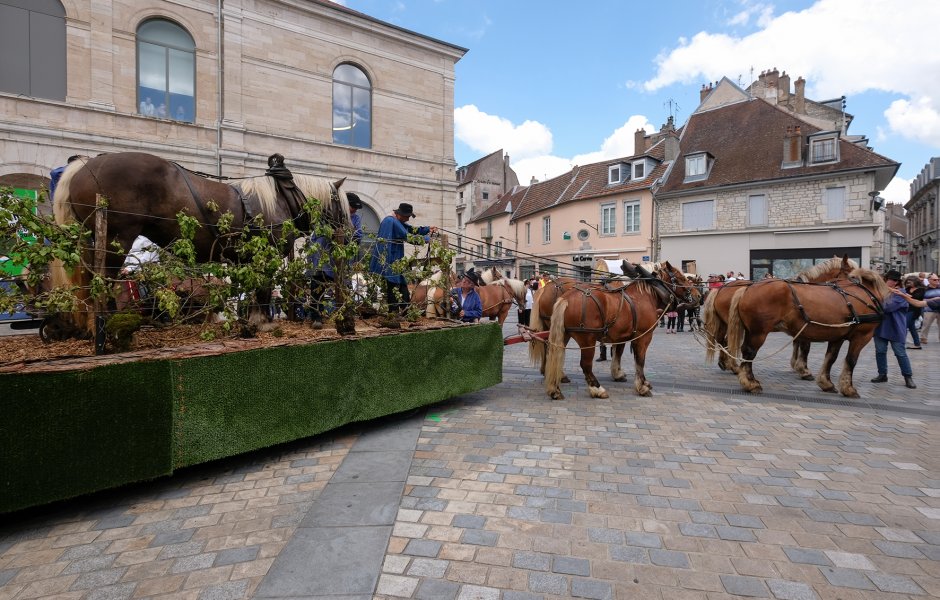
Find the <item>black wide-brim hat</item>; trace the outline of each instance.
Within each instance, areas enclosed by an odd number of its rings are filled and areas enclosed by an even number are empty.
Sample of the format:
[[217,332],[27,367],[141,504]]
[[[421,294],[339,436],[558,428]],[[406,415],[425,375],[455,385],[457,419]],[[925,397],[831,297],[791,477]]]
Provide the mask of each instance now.
[[885,273],[884,278],[886,280],[893,280],[899,282],[902,280],[902,276],[900,272],[896,270],[890,270]]
[[397,209],[394,209],[394,212],[400,215],[404,216],[411,217],[415,216],[412,205],[408,203],[401,203]]
[[481,276],[472,268],[464,273],[463,277],[469,279],[474,285],[478,286],[482,285]]
[[346,195],[349,206],[352,208],[360,209],[363,208],[363,204],[361,200],[358,195],[352,192],[348,192]]

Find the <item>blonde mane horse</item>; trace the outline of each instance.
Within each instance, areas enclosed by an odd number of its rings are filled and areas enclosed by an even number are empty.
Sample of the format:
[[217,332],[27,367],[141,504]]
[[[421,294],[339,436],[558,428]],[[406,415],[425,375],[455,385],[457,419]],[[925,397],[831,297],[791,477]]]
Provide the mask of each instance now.
[[[63,174],[55,191],[53,211],[57,223],[79,222],[93,230],[98,195],[107,200],[107,247],[117,244],[124,252],[107,252],[104,276],[115,279],[135,239],[141,234],[162,248],[181,238],[177,214],[183,213],[200,223],[192,242],[196,262],[217,261],[224,257],[233,261],[239,259],[226,235],[239,235],[259,215],[264,226],[253,233],[280,237],[284,223],[291,221],[303,232],[310,228],[310,218],[302,208],[306,198],[320,199],[323,216],[339,234],[352,230],[348,202],[340,187],[344,180],[335,181],[304,175],[295,175],[290,186],[289,171],[283,167],[283,157],[274,154],[269,161],[270,175],[244,179],[233,185],[213,181],[157,156],[136,152],[102,154],[92,159],[72,161]],[[94,321],[89,295],[91,252],[86,250],[83,265],[68,272],[59,264],[51,269],[53,284],[59,287],[76,287],[80,307],[71,315],[61,315],[47,333],[52,337],[66,337],[93,333]],[[268,318],[263,306],[251,309],[250,319],[255,322]],[[232,217],[229,234],[220,230],[219,220],[229,212]],[[258,303],[270,301],[259,292]],[[259,207],[259,214],[253,215],[253,206]],[[286,244],[285,253],[291,250],[293,244]],[[279,195],[278,188],[289,193]]]

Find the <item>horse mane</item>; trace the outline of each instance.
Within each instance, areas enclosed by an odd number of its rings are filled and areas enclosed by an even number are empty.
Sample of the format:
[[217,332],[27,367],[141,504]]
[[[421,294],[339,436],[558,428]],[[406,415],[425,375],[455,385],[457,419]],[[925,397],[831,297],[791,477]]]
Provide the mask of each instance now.
[[891,294],[891,290],[884,281],[880,274],[870,269],[857,267],[849,273],[849,278],[856,279],[871,290],[877,296],[883,301],[886,298]]
[[[836,256],[806,269],[798,274],[794,279],[805,282],[814,281],[829,271],[840,268],[843,258]],[[848,264],[851,269],[858,269],[859,265],[852,259],[848,259]]]
[[[254,195],[259,199],[264,218],[269,223],[273,222],[277,207],[277,186],[273,177],[265,175],[243,179],[232,184],[246,195]],[[325,213],[330,213],[329,202],[332,197],[332,189],[330,181],[325,178],[301,174],[293,175],[293,182],[307,198],[315,198],[321,201]],[[346,216],[345,222],[349,223],[349,206],[345,194],[340,191],[339,195],[341,206],[341,210]]]
[[53,214],[56,223],[61,224],[69,223],[75,220],[75,214],[70,201],[70,187],[71,181],[76,173],[83,167],[87,161],[87,157],[82,157],[69,163],[60,178],[55,190],[54,198],[51,199],[53,204]]

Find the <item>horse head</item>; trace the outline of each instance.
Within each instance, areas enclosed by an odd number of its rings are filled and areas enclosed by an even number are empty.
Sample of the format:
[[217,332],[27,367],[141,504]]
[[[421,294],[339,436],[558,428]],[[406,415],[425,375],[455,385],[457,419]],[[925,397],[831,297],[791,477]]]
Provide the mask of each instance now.
[[701,304],[702,297],[701,292],[698,287],[687,278],[684,273],[670,264],[668,260],[657,265],[656,272],[660,281],[667,286],[672,297],[678,307],[693,308]]

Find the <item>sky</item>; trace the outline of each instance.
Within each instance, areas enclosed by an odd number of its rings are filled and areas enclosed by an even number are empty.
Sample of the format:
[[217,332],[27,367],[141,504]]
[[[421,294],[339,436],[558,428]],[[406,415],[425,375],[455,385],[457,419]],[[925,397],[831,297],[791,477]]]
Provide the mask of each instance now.
[[775,69],[806,80],[806,97],[817,101],[846,96],[847,112],[855,116],[848,133],[867,136],[875,152],[902,164],[895,178],[882,194],[888,202],[907,202],[910,184],[932,156],[940,156],[940,45],[924,31],[940,21],[940,0],[785,0],[773,3],[750,0],[662,0],[650,3],[622,0],[343,0],[339,3],[375,18],[469,50],[455,66],[455,160],[462,166],[499,149],[506,151],[522,185],[563,174],[572,167],[634,154],[634,132],[642,127],[652,134],[673,114],[677,125],[684,124],[698,105],[701,85],[727,77],[744,88],[763,71]]

